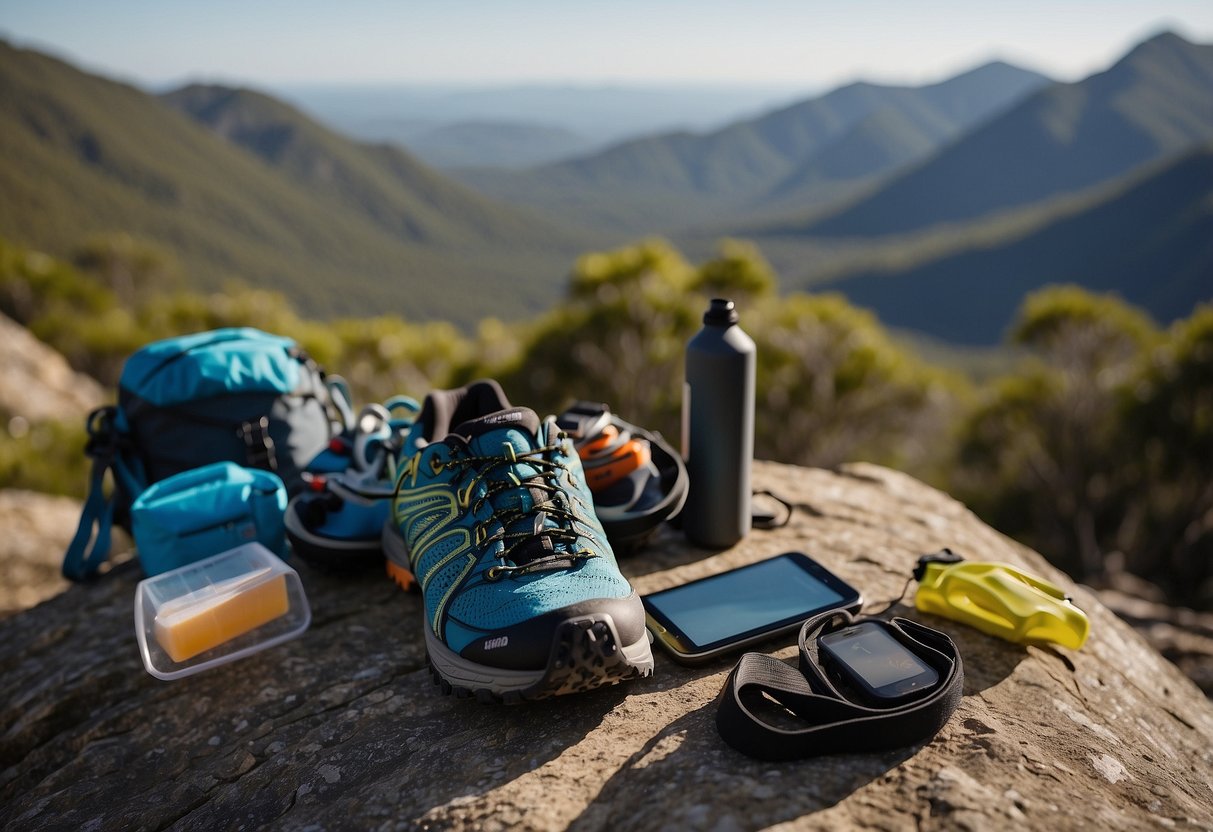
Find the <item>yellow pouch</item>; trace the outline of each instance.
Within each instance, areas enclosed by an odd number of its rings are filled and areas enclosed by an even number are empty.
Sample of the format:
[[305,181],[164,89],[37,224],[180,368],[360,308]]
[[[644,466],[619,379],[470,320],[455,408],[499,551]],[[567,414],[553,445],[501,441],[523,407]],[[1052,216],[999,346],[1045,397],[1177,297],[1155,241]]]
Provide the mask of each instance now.
[[965,623],[987,634],[1020,644],[1056,644],[1074,649],[1082,648],[1089,631],[1089,622],[1085,613],[1074,605],[1061,589],[1044,580],[1006,564],[986,562],[969,562],[945,548],[939,553],[921,557],[913,575],[919,582],[915,603],[918,610]]

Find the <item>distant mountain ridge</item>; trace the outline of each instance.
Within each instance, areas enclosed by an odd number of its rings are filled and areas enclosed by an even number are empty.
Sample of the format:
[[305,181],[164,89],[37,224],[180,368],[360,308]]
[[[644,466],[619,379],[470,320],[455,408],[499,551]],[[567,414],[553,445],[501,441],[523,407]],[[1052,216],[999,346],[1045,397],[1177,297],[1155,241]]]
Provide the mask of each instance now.
[[[62,256],[92,233],[122,231],[161,244],[182,259],[196,288],[217,288],[232,277],[286,292],[307,312],[318,314],[397,312],[413,319],[439,318],[470,326],[487,315],[521,316],[546,307],[553,292],[562,288],[570,261],[589,246],[587,234],[571,234],[524,211],[495,203],[439,175],[397,148],[361,145],[331,132],[283,103],[252,92],[195,86],[170,97],[178,107],[193,108],[207,127],[137,89],[82,72],[49,56],[0,44],[0,235]],[[507,284],[508,291],[486,292],[487,285]]]
[[470,228],[482,241],[540,244],[553,233],[534,218],[519,216],[429,169],[396,146],[359,144],[330,130],[283,102],[252,90],[195,84],[159,96],[160,100],[190,117],[229,142],[255,154],[299,183],[338,198],[350,211],[361,212],[386,231],[402,239],[447,244],[467,243]]
[[[819,179],[852,180],[876,175],[918,156],[1049,82],[1044,76],[997,61],[935,84],[919,87],[896,87],[857,82],[808,100],[704,134],[670,133],[625,142],[593,155],[537,168],[519,177],[478,177],[468,180],[496,196],[561,211],[576,210],[578,193],[592,217],[598,200],[618,203],[617,217],[635,217],[638,224],[664,220],[667,228],[702,221],[723,206],[759,204],[772,193],[783,201],[813,198],[799,193]],[[850,141],[853,130],[867,131],[866,145]],[[817,169],[810,168],[817,154],[825,153]]]
[[1095,292],[1113,292],[1144,309],[1164,324],[1189,314],[1198,303],[1213,301],[1213,142],[1119,181],[1080,210],[997,244],[944,253],[904,267],[853,273],[844,279],[814,288],[843,291],[851,302],[872,309],[886,325],[927,333],[958,344],[991,345],[1001,342],[1013,314],[1028,293],[1049,284],[1073,283]]
[[1023,205],[1114,179],[1139,165],[1177,153],[1213,137],[1213,45],[1194,44],[1173,33],[1163,33],[1137,46],[1108,70],[1073,84],[1055,84],[1033,95],[969,133],[918,166],[904,172],[853,205],[820,220],[777,224],[771,232],[788,233],[794,230],[814,236],[846,236],[903,233],[945,222],[956,222]]
[[520,169],[584,153],[597,144],[587,137],[558,126],[504,121],[466,121],[421,131],[403,142],[412,153],[427,163],[439,168],[484,167]]
[[519,84],[365,84],[347,83],[275,85],[275,95],[299,105],[303,110],[344,133],[368,141],[393,141],[409,146],[420,131],[471,123],[505,123],[553,126],[590,139],[599,147],[629,138],[680,129],[707,130],[754,113],[769,110],[799,94],[793,85],[702,84],[578,83]]

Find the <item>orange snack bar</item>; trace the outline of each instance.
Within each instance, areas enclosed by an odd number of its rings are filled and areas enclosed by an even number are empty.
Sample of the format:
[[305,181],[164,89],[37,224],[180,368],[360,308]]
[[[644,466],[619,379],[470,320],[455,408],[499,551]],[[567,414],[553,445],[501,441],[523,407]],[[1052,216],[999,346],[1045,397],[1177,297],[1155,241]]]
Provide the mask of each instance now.
[[269,572],[268,568],[257,575],[244,576],[231,582],[228,586],[216,585],[214,596],[200,600],[183,599],[165,604],[155,616],[154,633],[156,640],[175,662],[181,662],[255,629],[287,613],[289,605],[285,576],[280,573],[264,578]]

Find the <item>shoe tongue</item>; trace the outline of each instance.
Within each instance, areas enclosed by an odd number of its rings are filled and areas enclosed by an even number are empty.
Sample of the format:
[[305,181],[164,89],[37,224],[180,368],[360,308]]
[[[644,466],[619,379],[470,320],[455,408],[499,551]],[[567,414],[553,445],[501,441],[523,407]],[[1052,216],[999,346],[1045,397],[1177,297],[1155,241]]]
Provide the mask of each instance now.
[[[533,446],[540,424],[537,414],[528,408],[517,407],[506,409],[465,421],[456,427],[450,432],[462,437],[476,450],[500,450],[501,443],[507,441],[514,446],[516,452],[530,450]],[[489,436],[495,432],[501,432],[503,436]]]

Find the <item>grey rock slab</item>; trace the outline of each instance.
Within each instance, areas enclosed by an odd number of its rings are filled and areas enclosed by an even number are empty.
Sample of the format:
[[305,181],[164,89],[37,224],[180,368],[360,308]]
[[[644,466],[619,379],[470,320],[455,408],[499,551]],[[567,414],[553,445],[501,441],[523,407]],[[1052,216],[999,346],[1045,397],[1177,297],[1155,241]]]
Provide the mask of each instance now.
[[60,572],[63,552],[74,535],[81,508],[81,502],[71,498],[54,496],[18,489],[0,489],[0,575],[0,615],[23,610],[62,591],[69,585]]
[[[603,690],[509,708],[439,696],[424,666],[420,597],[401,593],[380,574],[341,580],[299,566],[313,608],[314,624],[303,637],[226,667],[176,682],[160,682],[143,672],[134,639],[131,607],[138,571],[132,563],[0,623],[0,827],[18,829],[412,829],[793,829],[1213,828],[1213,708],[1196,687],[1115,616],[1032,552],[992,530],[953,499],[897,472],[861,463],[833,472],[759,462],[754,483],[789,498],[798,507],[787,527],[753,533],[722,553],[694,549],[671,529],[622,566],[642,594],[789,550],[804,550],[863,591],[872,610],[899,596],[918,556],[947,545],[969,557],[1017,564],[1066,586],[1092,618],[1092,637],[1081,651],[1016,646],[914,611],[909,594],[894,611],[948,631],[964,655],[966,697],[948,725],[927,744],[879,754],[839,755],[783,764],[752,761],[722,743],[713,725],[715,702],[733,658],[688,670],[659,655],[655,677]],[[790,659],[794,651],[787,640],[762,649]]]
[[24,327],[0,313],[0,412],[9,416],[18,416],[30,422],[46,420],[79,419],[106,400],[105,389],[92,378],[73,370],[65,357],[38,339]]

